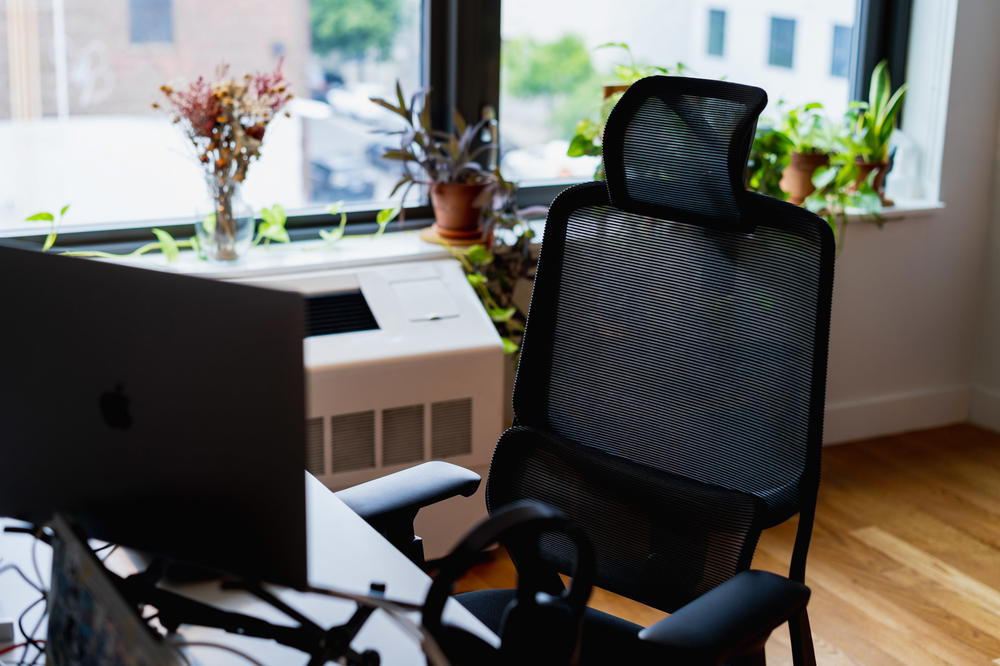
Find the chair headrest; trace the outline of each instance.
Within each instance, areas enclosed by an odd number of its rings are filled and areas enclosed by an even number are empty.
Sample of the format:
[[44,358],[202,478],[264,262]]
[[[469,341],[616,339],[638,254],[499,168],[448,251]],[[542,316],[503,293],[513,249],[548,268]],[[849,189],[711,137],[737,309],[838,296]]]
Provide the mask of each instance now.
[[610,114],[603,137],[603,156],[610,200],[619,209],[644,215],[736,231],[751,231],[754,224],[741,213],[745,195],[744,174],[757,120],[767,101],[766,93],[760,88],[727,82],[683,77],[654,76],[639,80],[626,91]]

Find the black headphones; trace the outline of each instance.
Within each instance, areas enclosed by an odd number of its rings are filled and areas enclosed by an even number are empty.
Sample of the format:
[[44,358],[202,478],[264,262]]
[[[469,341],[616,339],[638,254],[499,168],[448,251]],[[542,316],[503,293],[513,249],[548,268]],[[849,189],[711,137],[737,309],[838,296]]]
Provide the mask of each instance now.
[[[473,528],[445,559],[427,594],[422,611],[422,623],[438,643],[450,662],[456,666],[487,666],[503,664],[562,666],[577,663],[581,624],[596,572],[596,563],[592,545],[584,533],[561,511],[542,502],[523,500],[503,506]],[[465,629],[442,623],[442,612],[458,578],[479,561],[480,552],[494,543],[502,543],[512,550],[518,571],[517,594],[504,611],[499,649]],[[557,594],[545,590],[552,589],[551,581],[558,581],[558,571],[540,557],[540,538],[546,534],[559,533],[569,538],[577,551],[571,586]]]

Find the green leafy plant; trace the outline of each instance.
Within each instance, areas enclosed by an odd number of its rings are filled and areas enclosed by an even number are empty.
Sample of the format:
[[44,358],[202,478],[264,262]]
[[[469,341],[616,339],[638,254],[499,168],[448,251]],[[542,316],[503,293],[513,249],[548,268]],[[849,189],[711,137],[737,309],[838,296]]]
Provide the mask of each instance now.
[[812,178],[816,190],[802,203],[806,208],[824,218],[834,231],[837,238],[838,250],[842,249],[846,236],[846,232],[849,215],[856,215],[867,221],[882,225],[883,219],[880,214],[882,208],[881,199],[873,187],[874,172],[865,180],[858,184],[858,166],[849,153],[841,154],[839,162],[817,169]]
[[283,207],[278,204],[274,204],[271,208],[262,208],[260,212],[260,222],[257,228],[257,234],[252,244],[256,245],[263,241],[266,246],[272,241],[284,243],[288,243],[290,239],[286,226],[287,219],[287,215]]
[[849,129],[849,139],[853,150],[862,161],[872,163],[885,163],[888,159],[890,142],[908,85],[902,84],[895,92],[891,92],[891,81],[887,63],[884,59],[873,69],[868,101],[853,101],[847,113],[847,121]]
[[810,102],[787,110],[782,113],[777,129],[786,138],[789,151],[804,154],[831,153],[837,152],[841,146],[837,125],[830,122],[823,112],[823,105],[818,102]]
[[748,160],[747,175],[747,188],[780,199],[786,199],[787,195],[779,186],[784,168],[788,165],[791,142],[785,134],[776,130],[771,122],[764,120],[757,127]]
[[[601,156],[602,152],[601,142],[605,126],[612,110],[625,91],[619,90],[605,97],[597,115],[583,118],[577,124],[567,150],[567,155],[571,157],[590,156]],[[621,49],[627,56],[627,61],[616,64],[612,70],[616,81],[615,86],[624,88],[644,77],[656,75],[684,75],[690,70],[680,61],[672,67],[667,67],[638,63],[628,44],[621,42],[608,42],[595,47],[595,50],[608,48]],[[596,169],[594,179],[604,180],[603,162]]]
[[[489,245],[474,245],[464,250],[452,248],[452,252],[462,265],[468,281],[475,291],[501,337],[505,354],[515,354],[519,349],[527,313],[514,301],[515,291],[519,282],[529,278],[534,265],[531,253],[531,242],[535,235],[527,219],[536,209],[520,210],[516,208],[516,185],[504,179],[498,170],[494,170],[497,185],[493,208],[487,213],[487,222],[490,228]],[[544,215],[544,208],[537,211]]]
[[49,223],[49,231],[43,244],[42,251],[48,251],[54,244],[57,238],[62,221],[64,217],[70,208],[70,204],[66,204],[56,213],[45,211],[38,212],[25,218],[25,221],[44,221]]
[[[388,196],[393,197],[402,188],[403,201],[411,187],[418,184],[431,185],[438,183],[493,183],[493,176],[477,160],[481,155],[495,147],[493,143],[480,143],[480,136],[491,119],[485,118],[469,126],[458,111],[453,112],[454,133],[445,132],[432,128],[426,91],[420,90],[413,94],[408,103],[398,80],[396,86],[396,99],[394,103],[381,98],[371,98],[371,101],[394,113],[404,120],[404,128],[383,133],[399,136],[400,148],[385,150],[383,158],[403,163],[403,174]],[[410,166],[416,166],[421,173],[412,172]]]
[[[342,209],[343,201],[328,206],[328,214],[339,218],[339,225],[332,229],[322,229],[318,232],[327,247],[337,243],[345,236],[347,221],[347,215]],[[376,215],[377,231],[372,234],[359,234],[353,237],[359,238],[368,237],[374,239],[382,236],[388,226],[401,212],[401,207],[393,207],[380,210]]]
[[[173,238],[166,230],[154,227],[151,231],[157,240],[146,244],[129,253],[118,254],[101,251],[64,251],[59,253],[68,256],[106,258],[129,257],[139,256],[154,251],[160,251],[170,263],[177,259],[181,247],[197,248],[197,242],[194,238],[184,241],[179,241]],[[26,217],[25,221],[46,221],[50,223],[50,228],[41,249],[45,253],[53,247],[58,237],[60,225],[70,208],[70,204],[66,204],[55,213],[46,211],[42,211]]]

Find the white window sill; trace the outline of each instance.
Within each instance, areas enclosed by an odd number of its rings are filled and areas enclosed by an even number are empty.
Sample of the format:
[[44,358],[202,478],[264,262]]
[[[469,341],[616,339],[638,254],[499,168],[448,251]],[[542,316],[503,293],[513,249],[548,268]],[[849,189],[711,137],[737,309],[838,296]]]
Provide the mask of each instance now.
[[[884,208],[879,215],[884,220],[898,220],[917,217],[925,217],[933,214],[945,208],[945,204],[941,201],[923,200],[910,200],[896,199],[895,204],[891,207]],[[867,216],[859,214],[848,214],[848,220],[861,220],[866,218]]]
[[[447,258],[453,255],[448,248],[420,240],[418,230],[388,232],[379,238],[347,236],[330,246],[320,239],[253,247],[241,261],[226,265],[199,260],[191,251],[183,251],[175,262],[169,264],[161,254],[150,254],[138,257],[125,257],[109,260],[135,266],[177,272],[204,277],[226,279],[306,272],[318,270]],[[944,208],[944,203],[936,201],[898,201],[895,206],[885,209],[881,214],[884,220],[899,220],[908,218],[929,216]],[[536,234],[535,242],[541,242],[545,222],[540,220],[531,222]],[[853,214],[850,219],[865,219]]]

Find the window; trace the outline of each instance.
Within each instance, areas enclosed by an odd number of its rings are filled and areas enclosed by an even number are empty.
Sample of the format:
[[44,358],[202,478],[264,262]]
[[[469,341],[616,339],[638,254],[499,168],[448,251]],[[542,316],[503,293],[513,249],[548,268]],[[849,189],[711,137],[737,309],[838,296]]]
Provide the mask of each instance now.
[[[216,63],[227,61],[235,73],[273,68],[281,58],[294,95],[291,118],[280,118],[268,129],[263,154],[244,186],[244,197],[255,209],[280,202],[290,213],[289,227],[330,226],[329,203],[345,200],[350,223],[373,221],[398,176],[399,166],[379,158],[394,137],[378,133],[398,126],[367,98],[392,94],[397,78],[407,92],[432,87],[434,125],[447,129],[453,105],[469,120],[488,110],[498,112],[504,174],[522,183],[522,202],[546,204],[568,182],[590,179],[599,160],[596,156],[568,157],[567,148],[579,121],[599,114],[604,84],[616,83],[616,65],[685,66],[685,74],[749,83],[767,90],[773,115],[777,102],[822,101],[831,117],[845,109],[850,91],[864,89],[863,72],[888,55],[894,77],[904,75],[908,0],[790,3],[786,0],[672,0],[666,13],[661,0],[546,0],[312,0],[290,3],[265,3],[248,12],[244,0],[131,0],[109,4],[98,22],[89,4],[50,0],[0,3],[0,30],[11,38],[0,51],[0,146],[12,148],[0,156],[0,235],[39,235],[43,227],[22,221],[30,213],[72,204],[59,241],[81,245],[147,239],[149,225],[168,225],[184,236],[207,205],[201,171],[189,156],[183,136],[164,113],[149,108],[159,98],[158,86],[211,73]],[[423,194],[414,191],[412,221],[429,214]],[[829,43],[831,26],[837,26],[832,48],[793,50],[796,38],[809,45]],[[847,73],[831,77],[833,48],[847,63]],[[632,51],[599,46],[610,42],[627,42]],[[726,22],[741,26],[739,33],[726,36]],[[707,18],[705,33],[694,28],[698,17]],[[169,48],[136,48],[165,42]]]
[[852,31],[849,26],[835,25],[833,28],[833,39],[831,61],[830,74],[835,77],[846,78],[848,74],[850,62],[850,51],[852,36]]
[[[685,65],[684,73],[703,78],[719,78],[759,86],[767,91],[770,105],[764,115],[774,114],[779,100],[794,105],[812,101],[822,102],[832,117],[846,110],[850,89],[848,80],[828,77],[829,51],[804,50],[797,67],[769,67],[760,55],[776,47],[784,48],[790,64],[796,31],[805,43],[826,43],[831,25],[855,25],[856,0],[832,0],[803,7],[797,15],[778,20],[778,27],[769,31],[775,11],[790,4],[784,0],[689,0],[675,2],[675,11],[663,14],[660,0],[617,0],[614,4],[592,0],[503,0],[500,30],[502,40],[499,112],[504,174],[525,186],[590,179],[599,162],[598,156],[567,157],[567,150],[581,119],[599,119],[604,85],[618,82],[615,66],[636,64],[675,68],[678,62]],[[691,29],[691,17],[707,17],[707,35]],[[725,38],[726,22],[746,28]],[[602,44],[610,42],[628,43],[630,51]],[[664,20],[635,20],[643,16],[665,16]],[[712,54],[717,45],[726,58]]]
[[775,66],[793,68],[796,23],[794,19],[772,17],[770,27],[770,40],[768,60],[768,64]]
[[129,0],[129,15],[130,41],[134,43],[155,42],[173,42],[172,0]]
[[724,56],[726,11],[712,8],[709,12],[709,32],[707,52],[709,55],[720,56]]
[[[196,219],[210,210],[202,172],[181,130],[171,124],[169,114],[150,105],[163,100],[158,86],[191,81],[227,62],[233,75],[274,69],[280,60],[294,96],[289,117],[277,117],[267,129],[261,159],[252,166],[242,196],[255,210],[278,203],[290,211],[321,212],[336,201],[376,210],[382,207],[399,173],[399,165],[380,159],[384,144],[393,139],[377,132],[398,128],[393,115],[370,102],[368,97],[392,95],[397,78],[409,94],[423,86],[422,0],[319,0],[262,4],[248,12],[244,0],[135,0],[110,4],[98,22],[89,2],[38,1],[0,4],[0,24],[7,32],[27,37],[0,49],[0,146],[12,146],[15,161],[5,149],[0,157],[0,228],[43,229],[22,220],[31,213],[72,205],[63,228],[155,226],[163,221]],[[137,49],[133,43],[164,39],[173,36],[171,49]]]

